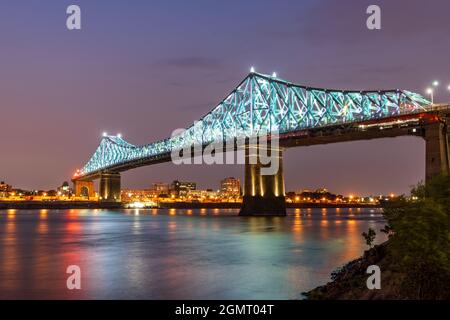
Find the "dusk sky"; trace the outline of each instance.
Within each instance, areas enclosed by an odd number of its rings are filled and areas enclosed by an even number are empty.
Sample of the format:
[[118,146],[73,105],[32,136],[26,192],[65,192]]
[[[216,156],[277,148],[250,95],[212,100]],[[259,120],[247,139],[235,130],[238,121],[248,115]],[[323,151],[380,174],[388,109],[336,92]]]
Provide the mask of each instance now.
[[[303,85],[343,89],[405,89],[423,93],[434,79],[442,81],[434,100],[444,102],[450,101],[450,91],[445,90],[450,83],[450,1],[299,0],[293,1],[103,1],[97,0],[5,1],[0,2],[0,127],[0,179],[16,187],[32,189],[54,189],[85,164],[100,142],[102,132],[123,134],[124,139],[134,144],[146,144],[169,136],[174,129],[186,127],[216,106],[248,73],[252,65],[261,73],[277,72],[279,77]],[[287,149],[284,160],[287,190],[327,187],[333,192],[346,194],[406,193],[410,186],[425,178],[425,143],[420,138],[404,137]],[[194,180],[203,188],[218,188],[220,180],[227,176],[243,177],[244,166],[177,166],[167,163],[128,171],[122,175],[122,187],[148,188],[153,181]],[[372,32],[366,28],[366,8],[371,4],[380,4],[382,12],[382,30]],[[82,30],[69,31],[66,27],[66,7],[71,4],[80,5],[82,12]]]

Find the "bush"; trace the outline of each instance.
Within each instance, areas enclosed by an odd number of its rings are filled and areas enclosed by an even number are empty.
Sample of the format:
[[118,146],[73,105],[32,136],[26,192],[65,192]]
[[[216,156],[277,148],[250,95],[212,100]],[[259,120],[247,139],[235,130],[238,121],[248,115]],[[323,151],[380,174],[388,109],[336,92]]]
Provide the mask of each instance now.
[[389,249],[389,253],[404,275],[401,280],[402,290],[406,297],[413,299],[450,299],[450,175],[435,178],[425,185],[421,184],[414,188],[410,194],[418,200],[411,201],[402,197],[388,205],[384,211],[384,215],[388,222],[391,233]]

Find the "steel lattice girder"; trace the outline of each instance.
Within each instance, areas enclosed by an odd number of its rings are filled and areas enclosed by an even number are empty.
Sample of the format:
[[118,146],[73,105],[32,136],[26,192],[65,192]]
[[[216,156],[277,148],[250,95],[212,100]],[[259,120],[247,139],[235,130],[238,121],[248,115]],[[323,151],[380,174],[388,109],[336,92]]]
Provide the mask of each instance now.
[[347,91],[312,88],[296,85],[280,79],[256,73],[250,73],[219,105],[183,132],[173,137],[143,146],[133,145],[116,136],[108,136],[103,138],[99,146],[89,161],[80,171],[80,176],[94,173],[112,166],[169,153],[185,146],[201,145],[257,135],[262,132],[273,132],[286,133],[338,124],[348,124],[406,114],[412,114],[426,110],[432,104],[420,95],[415,93],[403,90],[375,91]]

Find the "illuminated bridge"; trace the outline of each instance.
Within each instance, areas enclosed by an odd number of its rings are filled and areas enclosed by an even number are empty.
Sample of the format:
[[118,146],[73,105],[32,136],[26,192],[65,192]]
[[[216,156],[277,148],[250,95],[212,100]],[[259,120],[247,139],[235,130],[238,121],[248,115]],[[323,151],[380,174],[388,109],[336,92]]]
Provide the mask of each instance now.
[[234,90],[211,111],[185,130],[169,138],[145,145],[139,146],[131,144],[118,136],[104,136],[95,152],[82,169],[78,170],[73,179],[77,196],[88,193],[93,194],[93,179],[99,179],[99,193],[101,201],[120,201],[120,173],[134,168],[164,162],[171,161],[171,152],[197,146],[203,148],[211,143],[235,141],[263,134],[279,133],[280,146],[273,149],[280,161],[279,171],[272,176],[261,175],[262,163],[245,163],[244,199],[241,214],[285,215],[284,196],[284,181],[282,165],[282,151],[290,147],[407,135],[412,135],[424,138],[426,142],[426,179],[449,170],[448,128],[450,109],[448,105],[433,105],[419,94],[404,90],[360,91],[349,91],[315,88],[302,86],[271,76],[251,72]]

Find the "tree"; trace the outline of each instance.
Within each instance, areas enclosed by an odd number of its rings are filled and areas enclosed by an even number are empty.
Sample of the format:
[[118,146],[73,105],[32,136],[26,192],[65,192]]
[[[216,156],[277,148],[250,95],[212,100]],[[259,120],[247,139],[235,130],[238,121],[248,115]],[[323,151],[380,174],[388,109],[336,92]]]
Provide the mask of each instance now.
[[362,233],[362,237],[363,236],[365,240],[367,245],[371,248],[374,240],[376,236],[376,233],[374,229],[370,228],[369,228],[367,233],[365,232]]
[[444,175],[433,179],[425,184],[420,184],[411,191],[412,196],[417,197],[417,201],[409,201],[402,197],[388,205],[384,210],[384,215],[389,225],[389,229],[392,233],[389,242],[389,253],[398,268],[404,275],[400,280],[403,293],[410,299],[450,299],[450,175]]

